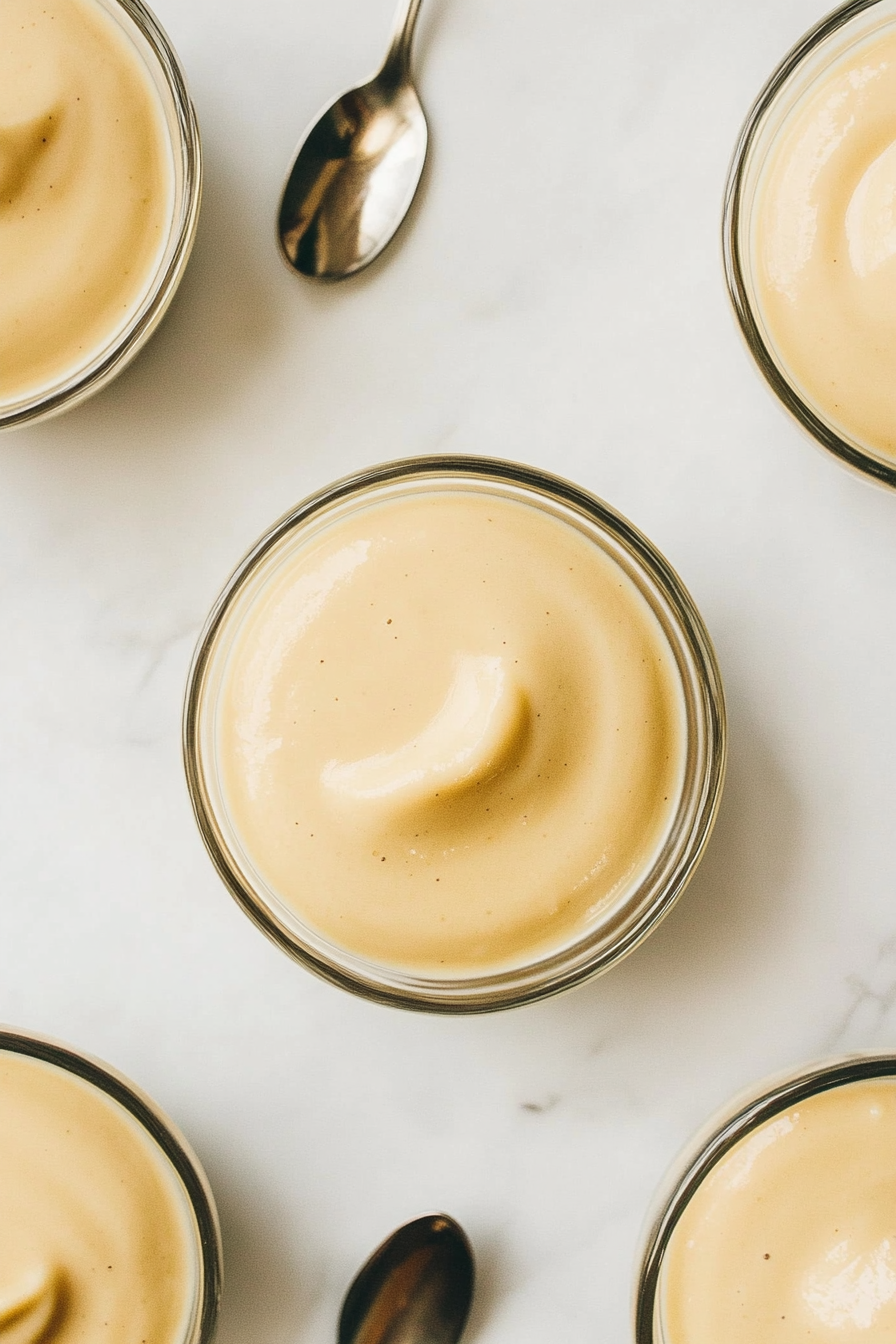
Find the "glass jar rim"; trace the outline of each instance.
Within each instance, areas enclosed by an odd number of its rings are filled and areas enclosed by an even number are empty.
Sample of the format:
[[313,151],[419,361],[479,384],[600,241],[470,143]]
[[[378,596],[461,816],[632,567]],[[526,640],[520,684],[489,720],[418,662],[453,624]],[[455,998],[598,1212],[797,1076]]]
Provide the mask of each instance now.
[[778,1073],[739,1093],[701,1127],[672,1165],[660,1185],[647,1221],[647,1231],[643,1239],[635,1290],[635,1344],[663,1344],[658,1329],[663,1262],[673,1234],[690,1201],[718,1162],[751,1132],[785,1110],[823,1092],[875,1078],[896,1078],[896,1053],[868,1051],[839,1056]]
[[163,318],[180,283],[195,240],[201,201],[203,173],[200,131],[181,63],[167,34],[143,0],[95,0],[127,36],[130,23],[147,46],[170,97],[176,132],[171,129],[171,149],[174,160],[174,187],[166,247],[133,316],[121,330],[90,361],[51,386],[26,395],[15,402],[0,403],[0,432],[45,420],[69,410],[102,389],[126,367],[147,342]]
[[196,1301],[189,1333],[182,1344],[210,1344],[215,1334],[222,1287],[223,1265],[220,1230],[216,1208],[208,1181],[194,1152],[178,1129],[153,1100],[124,1075],[106,1063],[53,1038],[0,1024],[0,1053],[18,1054],[53,1066],[89,1084],[116,1103],[144,1129],[169,1164],[182,1187],[193,1218],[198,1262]]
[[764,336],[751,299],[748,278],[751,269],[743,251],[742,226],[745,178],[752,165],[752,154],[767,123],[793,79],[826,41],[863,15],[887,4],[889,0],[849,0],[818,21],[788,52],[760,90],[742,125],[732,157],[725,186],[722,222],[722,254],[727,291],[742,336],[763,378],[786,410],[815,443],[830,452],[854,472],[888,486],[896,486],[896,461],[876,455],[872,450],[844,437],[809,404],[780,366]]
[[[310,496],[274,524],[240,562],[217,599],[200,636],[188,678],[183,721],[183,753],[189,794],[200,833],[220,877],[244,912],[282,950],[322,978],[373,1001],[421,1011],[452,1014],[486,1012],[528,1003],[568,988],[603,971],[632,951],[666,914],[688,882],[708,840],[718,808],[726,758],[726,721],[721,680],[711,642],[696,608],[674,571],[646,538],[606,504],[571,483],[537,469],[512,462],[468,456],[437,455],[388,462],[341,479]],[[654,892],[645,877],[631,897],[633,912],[609,946],[600,942],[600,924],[571,944],[519,967],[479,975],[444,978],[416,975],[360,958],[316,935],[301,919],[301,937],[283,922],[248,879],[227,847],[207,781],[202,740],[215,706],[207,704],[209,681],[224,625],[245,586],[279,545],[310,521],[341,505],[374,500],[377,489],[450,486],[515,490],[523,497],[578,517],[626,553],[632,567],[662,595],[679,649],[664,626],[677,657],[688,659],[689,683],[678,663],[688,711],[686,751],[691,755],[691,794],[684,784],[679,811],[686,815],[669,859]],[[649,897],[636,907],[635,895],[647,888]]]

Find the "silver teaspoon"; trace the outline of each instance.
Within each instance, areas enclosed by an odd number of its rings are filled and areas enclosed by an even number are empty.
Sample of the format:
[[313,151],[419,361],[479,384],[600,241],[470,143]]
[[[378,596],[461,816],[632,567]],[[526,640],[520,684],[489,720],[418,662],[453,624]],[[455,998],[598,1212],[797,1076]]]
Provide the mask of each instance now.
[[470,1244],[460,1225],[446,1214],[424,1216],[397,1229],[369,1258],[352,1283],[345,1298],[339,1322],[338,1344],[457,1344],[463,1332],[473,1296],[474,1264]]
[[410,76],[411,45],[421,0],[400,0],[388,52],[380,71],[365,84],[342,95],[325,110],[302,138],[286,182],[279,211],[278,232],[281,250],[288,264],[306,276],[327,280],[341,279],[363,269],[385,248],[404,219],[419,184],[427,152],[428,132],[424,112]]

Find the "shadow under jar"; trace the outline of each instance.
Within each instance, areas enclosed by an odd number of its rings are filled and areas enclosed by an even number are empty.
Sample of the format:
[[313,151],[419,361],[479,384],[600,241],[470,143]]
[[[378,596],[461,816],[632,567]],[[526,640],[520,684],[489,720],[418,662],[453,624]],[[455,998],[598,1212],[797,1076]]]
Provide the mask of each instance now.
[[709,837],[725,772],[725,721],[721,683],[707,633],[681,582],[647,540],[606,505],[567,482],[512,462],[435,456],[391,463],[335,483],[280,520],[243,560],[214,606],[197,648],[187,690],[183,743],[188,784],[200,831],[220,875],[248,915],[285,951],[328,980],[379,1002],[444,1013],[487,1011],[539,999],[607,969],[636,946],[665,914],[685,886]]
[[102,388],[127,365],[154,332],[172,300],[190,254],[198,220],[201,191],[201,155],[198,125],[176,54],[153,15],[140,0],[57,0],[52,7],[35,0],[4,0],[0,10],[0,430],[55,416]]
[[848,466],[885,484],[896,485],[896,187],[896,1],[853,0],[823,19],[788,54],[762,90],[743,127],[733,159],[726,191],[723,238],[727,285],[742,332],[760,370],[783,405],[811,436]]
[[896,1054],[868,1054],[840,1058],[781,1075],[744,1094],[709,1122],[675,1165],[659,1193],[650,1219],[636,1287],[635,1344],[749,1344],[772,1339],[788,1344],[813,1338],[882,1344],[896,1332],[896,1238],[893,1233],[893,1209],[896,1198]]
[[101,1339],[109,1344],[209,1344],[214,1336],[221,1286],[221,1252],[217,1216],[204,1173],[182,1137],[155,1105],[120,1075],[96,1061],[59,1043],[8,1028],[0,1028],[0,1335],[5,1340],[78,1344]]

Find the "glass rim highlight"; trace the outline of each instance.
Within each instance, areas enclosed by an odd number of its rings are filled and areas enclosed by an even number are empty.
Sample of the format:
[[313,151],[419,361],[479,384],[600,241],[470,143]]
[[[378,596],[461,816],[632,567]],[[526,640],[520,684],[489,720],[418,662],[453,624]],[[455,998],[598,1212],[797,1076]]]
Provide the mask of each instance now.
[[[188,680],[183,723],[183,751],[188,788],[200,834],[220,877],[246,914],[279,947],[320,977],[376,1002],[436,1013],[476,1013],[511,1007],[556,993],[602,972],[633,950],[669,910],[692,874],[712,829],[724,776],[726,732],[723,692],[714,652],[696,607],[665,560],[636,529],[607,505],[574,485],[542,471],[511,462],[464,456],[432,456],[390,462],[339,480],[299,504],[265,533],[234,571],[213,607],[198,642]],[[687,714],[685,780],[675,824],[658,858],[614,921],[599,922],[579,940],[519,967],[470,976],[436,978],[370,962],[335,945],[255,889],[229,844],[215,798],[213,721],[218,669],[226,655],[229,619],[261,567],[306,524],[340,508],[365,505],[388,496],[390,490],[440,489],[489,490],[547,508],[563,518],[580,520],[581,530],[602,536],[604,546],[636,584],[660,622],[676,657]]]

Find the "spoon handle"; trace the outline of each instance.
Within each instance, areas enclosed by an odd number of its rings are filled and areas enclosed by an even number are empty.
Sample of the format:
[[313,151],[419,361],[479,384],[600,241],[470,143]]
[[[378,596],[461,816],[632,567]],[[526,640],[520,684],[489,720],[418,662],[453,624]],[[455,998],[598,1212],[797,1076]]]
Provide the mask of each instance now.
[[388,51],[382,69],[382,76],[399,82],[405,80],[409,75],[412,40],[422,0],[399,0],[394,19]]

